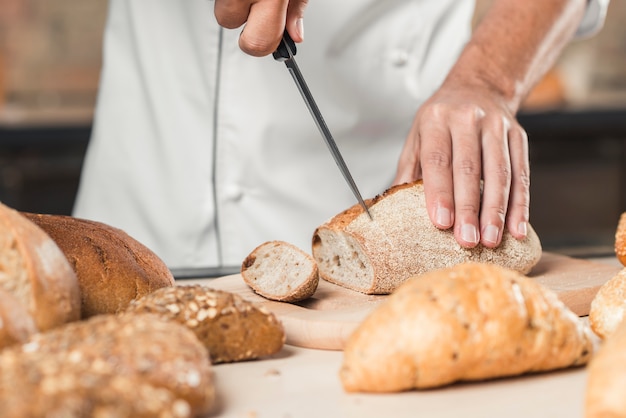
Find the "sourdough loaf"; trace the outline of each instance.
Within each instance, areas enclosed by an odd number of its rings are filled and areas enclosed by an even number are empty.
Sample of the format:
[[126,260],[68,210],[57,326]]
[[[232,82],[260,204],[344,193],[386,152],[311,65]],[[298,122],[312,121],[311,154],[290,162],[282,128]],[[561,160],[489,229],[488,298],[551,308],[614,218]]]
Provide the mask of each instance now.
[[75,274],[62,252],[52,239],[41,229],[14,210],[0,203],[0,288],[13,297],[30,316],[38,331],[45,331],[68,322],[78,320],[80,316],[80,298],[78,282]]
[[557,295],[519,273],[492,264],[464,263],[451,268],[434,271],[409,279],[375,309],[358,327],[347,341],[340,376],[345,390],[351,392],[393,392],[442,386],[458,381],[474,381],[568,367],[585,364],[593,352],[593,335],[587,326],[558,299]]
[[201,285],[185,285],[159,289],[152,293],[132,302],[126,311],[130,313],[152,313],[168,320],[176,321],[187,326],[207,348],[213,363],[221,363],[255,359],[277,353],[284,345],[285,335],[282,325],[272,313],[243,299],[238,295],[223,291],[211,289]]
[[1,289],[0,290],[0,350],[11,345],[25,342],[29,337],[37,332],[36,326],[32,317],[24,306],[18,302],[16,298],[11,294]]
[[588,373],[585,402],[585,418],[622,418],[626,417],[626,371],[626,322],[621,322],[611,335],[607,337],[602,346],[592,359],[588,367]]
[[295,302],[303,300],[313,295],[317,288],[319,281],[318,269],[315,261],[311,256],[292,244],[281,241],[270,241],[262,244],[253,250],[242,263],[241,274],[246,284],[258,294],[268,299],[285,302]]
[[626,312],[626,267],[616,275],[602,285],[592,300],[590,307],[589,320],[592,329],[600,338],[605,338],[614,332],[623,320]]
[[615,252],[618,259],[622,265],[626,266],[626,212],[623,212],[619,219],[618,224],[615,235]]
[[529,226],[527,238],[519,241],[508,232],[504,232],[501,244],[493,249],[479,245],[471,249],[463,248],[456,242],[452,230],[439,230],[431,223],[426,209],[423,185],[421,181],[393,187],[381,195],[367,202],[373,221],[358,204],[337,215],[316,229],[313,236],[312,252],[318,266],[320,277],[330,282],[367,294],[388,294],[410,276],[419,274],[469,261],[492,263],[527,274],[541,257],[541,244],[533,228]]
[[82,300],[81,312],[84,319],[98,314],[115,313],[125,310],[130,301],[147,294],[157,289],[174,285],[174,278],[164,262],[148,248],[121,230],[102,223],[68,216],[22,213],[25,217],[36,224],[52,238],[68,259],[77,275],[81,291]]
[[131,418],[164,417],[201,417],[211,411],[215,397],[211,367],[206,350],[192,332],[179,324],[150,315],[101,315],[90,319],[72,323],[35,336],[24,345],[7,348],[0,355],[0,402],[3,418],[53,417],[102,417]]

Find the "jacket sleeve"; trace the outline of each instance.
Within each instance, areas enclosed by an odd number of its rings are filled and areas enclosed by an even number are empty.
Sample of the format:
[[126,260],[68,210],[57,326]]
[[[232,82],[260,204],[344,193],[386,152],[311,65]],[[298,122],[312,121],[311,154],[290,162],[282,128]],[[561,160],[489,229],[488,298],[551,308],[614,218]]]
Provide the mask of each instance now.
[[607,10],[610,0],[588,0],[588,2],[585,14],[575,35],[575,39],[582,39],[591,37],[598,33],[603,28]]

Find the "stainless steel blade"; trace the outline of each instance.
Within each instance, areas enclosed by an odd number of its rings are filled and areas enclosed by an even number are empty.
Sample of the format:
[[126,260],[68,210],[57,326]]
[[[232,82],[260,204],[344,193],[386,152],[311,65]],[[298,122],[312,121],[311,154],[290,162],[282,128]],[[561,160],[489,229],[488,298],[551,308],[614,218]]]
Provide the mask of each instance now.
[[308,87],[296,62],[290,43],[283,39],[283,42],[289,55],[284,61],[298,88],[315,122],[333,157],[342,174],[359,203],[371,219],[373,219],[350,172],[322,115]]

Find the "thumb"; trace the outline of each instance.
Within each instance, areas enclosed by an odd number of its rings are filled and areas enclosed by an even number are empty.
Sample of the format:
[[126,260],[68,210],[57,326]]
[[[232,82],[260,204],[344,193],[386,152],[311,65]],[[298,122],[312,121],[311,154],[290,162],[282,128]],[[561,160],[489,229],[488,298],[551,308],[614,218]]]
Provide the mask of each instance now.
[[294,42],[299,43],[304,40],[304,29],[303,22],[304,12],[308,2],[308,0],[291,0],[288,5],[286,20],[286,28]]

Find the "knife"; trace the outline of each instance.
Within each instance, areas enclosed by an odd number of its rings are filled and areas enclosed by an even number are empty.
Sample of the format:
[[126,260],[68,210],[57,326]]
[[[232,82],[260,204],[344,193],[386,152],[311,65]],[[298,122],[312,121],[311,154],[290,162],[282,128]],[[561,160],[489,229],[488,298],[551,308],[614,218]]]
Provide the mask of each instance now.
[[273,54],[275,60],[284,62],[295,82],[321,134],[342,174],[360,205],[372,220],[372,216],[359,191],[341,154],[309,89],[295,60],[296,50],[296,45],[286,30],[277,49]]

